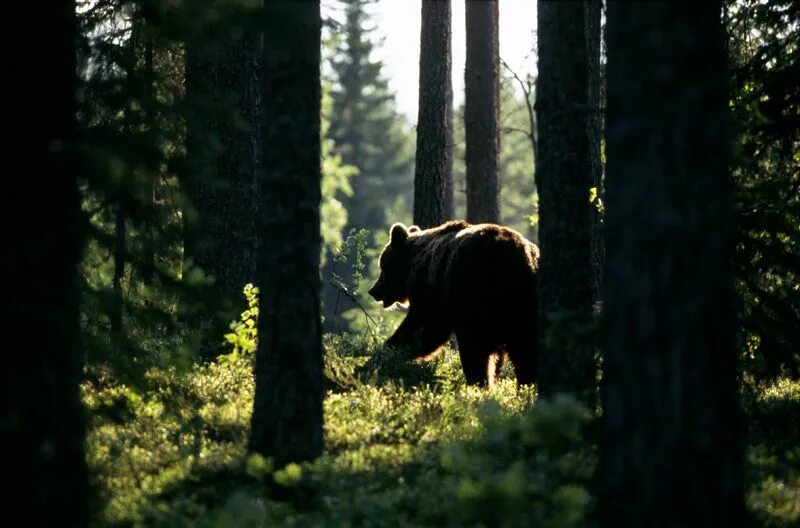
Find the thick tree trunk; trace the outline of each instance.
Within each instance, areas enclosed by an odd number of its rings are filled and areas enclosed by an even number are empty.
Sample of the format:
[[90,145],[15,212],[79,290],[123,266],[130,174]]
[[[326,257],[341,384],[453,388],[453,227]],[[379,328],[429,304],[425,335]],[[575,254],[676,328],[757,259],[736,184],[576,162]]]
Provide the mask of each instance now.
[[473,223],[498,223],[500,218],[499,203],[500,182],[499,177],[499,158],[500,148],[499,125],[499,65],[498,0],[466,0],[465,124],[466,150],[466,209],[467,221]]
[[589,154],[587,96],[587,60],[583,1],[542,1],[538,3],[538,50],[539,54],[536,105],[538,133],[538,153],[536,179],[539,198],[539,237],[541,252],[539,267],[539,392],[546,397],[557,392],[572,392],[591,405],[594,392],[596,369],[592,344],[576,338],[581,328],[590,322],[592,295],[590,267],[591,229],[588,176],[590,172]]
[[745,524],[742,488],[740,434],[734,330],[735,313],[731,259],[733,248],[733,220],[728,180],[727,85],[719,2],[686,3],[661,1],[642,4],[612,1],[608,8],[608,57],[607,271],[604,285],[605,345],[599,498],[601,524],[608,527],[737,526]]
[[453,201],[445,196],[446,189],[453,189],[452,181],[448,186],[447,180],[452,180],[452,150],[448,146],[452,141],[448,128],[448,104],[451,100],[451,0],[422,0],[422,7],[419,89],[419,108],[417,128],[416,160],[414,184],[414,223],[422,228],[437,226],[447,220],[448,203]]
[[[83,237],[75,157],[76,26],[74,1],[48,2],[45,7],[37,2],[14,2],[3,15],[10,22],[32,21],[47,29],[14,50],[6,49],[8,72],[14,72],[13,81],[8,83],[6,125],[15,132],[7,137],[1,230],[4,244],[0,267],[5,286],[0,307],[0,327],[9,344],[0,369],[0,430],[7,461],[3,470],[4,516],[8,524],[20,523],[29,526],[86,526],[88,485],[84,451],[84,422],[79,393],[82,359],[79,347],[78,309],[79,301],[77,267],[80,259]],[[30,210],[20,210],[21,203],[33,205]]]
[[239,313],[235,308],[243,305],[243,286],[255,279],[256,256],[258,236],[256,222],[259,207],[257,185],[257,178],[262,165],[261,116],[261,69],[257,34],[245,28],[243,36],[189,43],[186,54],[186,73],[187,95],[193,106],[188,119],[187,154],[191,168],[186,187],[194,215],[190,213],[185,246],[185,261],[200,268],[214,279],[213,298],[215,313],[202,315],[193,321],[207,338],[220,341],[229,321]]
[[279,466],[288,462],[310,460],[321,454],[323,444],[322,417],[323,392],[319,265],[321,246],[319,206],[321,197],[320,142],[320,39],[321,23],[319,1],[293,2],[284,0],[265,2],[264,83],[264,150],[265,172],[260,191],[263,205],[259,215],[262,238],[258,261],[258,284],[261,289],[260,300],[259,337],[255,368],[256,389],[249,450],[273,457]]

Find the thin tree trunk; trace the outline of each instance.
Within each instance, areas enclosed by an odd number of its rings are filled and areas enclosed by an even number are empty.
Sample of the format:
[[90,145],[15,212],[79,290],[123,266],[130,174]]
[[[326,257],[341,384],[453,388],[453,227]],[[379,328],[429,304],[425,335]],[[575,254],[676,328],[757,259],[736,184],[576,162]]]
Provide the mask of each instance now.
[[539,239],[541,250],[539,266],[539,393],[547,397],[557,392],[572,392],[589,405],[593,402],[596,371],[593,346],[576,338],[583,326],[590,324],[592,297],[590,266],[591,226],[588,177],[590,173],[587,98],[587,60],[583,1],[543,1],[538,1],[538,51],[539,55],[536,103],[538,134],[538,152],[536,181],[539,198]]
[[444,216],[443,221],[455,219],[455,184],[453,170],[455,151],[453,96],[452,81],[448,85],[446,126],[447,128],[447,163],[445,171],[444,186]]
[[[85,427],[79,391],[82,357],[79,346],[78,308],[79,304],[78,272],[83,236],[77,169],[74,163],[76,132],[76,9],[74,1],[49,2],[45,8],[37,2],[16,2],[7,6],[3,18],[15,24],[34,21],[45,30],[15,49],[6,49],[7,69],[14,74],[7,84],[6,125],[15,132],[6,138],[2,223],[4,247],[0,268],[5,287],[0,305],[0,326],[8,344],[0,373],[0,435],[8,463],[4,467],[4,517],[9,525],[86,527],[88,484],[84,450]],[[21,204],[35,205],[32,210],[19,209]]]
[[[110,333],[112,353],[121,358],[124,354],[124,302],[122,286],[127,260],[127,218],[124,195],[127,191],[121,184],[117,190],[117,202],[114,211],[114,271],[112,281],[112,302],[110,318]],[[135,10],[131,24],[130,36],[127,44],[126,55],[126,85],[130,94],[137,94],[137,79],[136,70],[137,64],[136,49],[142,22],[139,12]],[[131,101],[123,109],[124,115],[123,124],[126,133],[133,135],[135,131],[134,114]]]
[[497,0],[466,0],[466,40],[465,103],[466,172],[467,221],[473,223],[498,223],[500,219],[499,202],[500,185],[499,168],[500,139],[499,134],[499,57],[498,4]]
[[260,191],[263,202],[259,217],[263,240],[258,256],[258,283],[261,289],[260,301],[259,336],[255,367],[256,388],[249,449],[254,452],[274,457],[277,465],[313,459],[321,454],[323,445],[322,416],[323,389],[319,266],[321,246],[319,206],[321,197],[320,139],[320,40],[321,22],[319,1],[300,2],[274,1],[265,2],[264,83],[264,151],[265,169]]
[[[155,251],[155,231],[157,227],[155,216],[155,202],[156,186],[158,171],[156,167],[148,168],[148,180],[145,186],[145,207],[146,211],[144,229],[144,259],[142,267],[142,280],[148,284],[152,281],[155,271],[156,256]],[[147,37],[145,48],[145,65],[144,76],[145,88],[144,92],[145,96],[146,125],[151,132],[155,129],[155,102],[154,69],[153,61],[154,57],[154,47],[152,34]]]
[[601,146],[603,138],[603,110],[602,89],[603,77],[601,73],[601,22],[602,0],[584,0],[586,18],[585,22],[588,77],[588,98],[589,114],[587,122],[588,131],[590,172],[589,173],[589,186],[595,189],[596,196],[591,208],[592,221],[591,244],[591,268],[594,305],[598,311],[602,300],[602,277],[605,261],[605,251],[603,239],[602,204],[604,203],[603,170],[601,155]]
[[124,303],[122,287],[122,280],[124,276],[126,261],[126,217],[124,207],[120,198],[115,209],[114,267],[114,272],[112,282],[112,291],[113,299],[110,320],[110,331],[113,354],[123,354],[122,350],[124,338],[123,317],[123,309]]
[[601,524],[608,527],[739,526],[746,524],[743,500],[735,338],[735,311],[731,260],[734,230],[727,170],[729,158],[726,62],[718,2],[687,3],[662,1],[643,4],[613,1],[608,6],[608,88],[607,269],[604,286],[605,344],[599,499]]
[[[437,226],[445,221],[448,215],[448,204],[452,199],[445,196],[448,180],[452,180],[452,149],[448,147],[448,141],[452,146],[452,139],[448,129],[448,102],[452,100],[451,75],[451,0],[422,0],[419,90],[419,105],[414,186],[414,223],[422,228]],[[449,189],[454,188],[450,182]]]

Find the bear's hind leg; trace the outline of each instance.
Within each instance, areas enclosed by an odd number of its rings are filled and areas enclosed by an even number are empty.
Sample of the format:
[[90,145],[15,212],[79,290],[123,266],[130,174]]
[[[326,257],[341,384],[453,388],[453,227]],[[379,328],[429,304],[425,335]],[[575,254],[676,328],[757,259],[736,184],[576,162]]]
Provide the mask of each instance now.
[[507,355],[504,350],[501,349],[489,355],[487,370],[488,386],[492,387],[495,381],[499,375]]
[[507,350],[509,358],[514,368],[518,383],[522,385],[527,385],[535,383],[538,377],[537,358],[538,353],[535,339],[519,341],[508,345]]
[[457,340],[459,353],[463,370],[467,384],[472,385],[489,386],[494,378],[494,374],[490,375],[490,368],[494,369],[494,362],[490,361],[490,357],[493,351],[476,343],[472,340],[462,334],[457,332]]

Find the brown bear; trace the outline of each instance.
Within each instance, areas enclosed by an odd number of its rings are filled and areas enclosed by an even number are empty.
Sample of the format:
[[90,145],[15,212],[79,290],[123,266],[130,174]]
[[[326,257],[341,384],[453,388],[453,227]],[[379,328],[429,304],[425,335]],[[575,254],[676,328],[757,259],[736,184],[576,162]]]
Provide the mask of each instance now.
[[515,230],[492,224],[471,225],[462,221],[451,221],[437,227],[423,230],[398,223],[391,227],[389,240],[380,257],[380,276],[368,293],[387,308],[396,303],[409,303],[408,313],[396,331],[387,341],[387,346],[405,348],[413,359],[432,357],[455,332],[464,375],[469,384],[492,385],[497,370],[506,356],[511,360],[519,383],[529,384],[535,381],[537,374],[537,272],[540,249]]

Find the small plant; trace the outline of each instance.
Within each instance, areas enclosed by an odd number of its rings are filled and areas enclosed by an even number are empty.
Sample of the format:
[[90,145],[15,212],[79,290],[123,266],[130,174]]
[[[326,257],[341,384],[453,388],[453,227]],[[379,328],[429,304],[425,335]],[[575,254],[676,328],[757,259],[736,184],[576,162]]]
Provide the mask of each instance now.
[[244,287],[243,292],[247,301],[248,308],[242,313],[238,322],[233,322],[229,325],[232,332],[225,335],[226,341],[233,346],[231,355],[237,357],[244,355],[251,355],[256,351],[257,343],[257,325],[259,313],[258,301],[259,289],[252,284],[248,284]]

